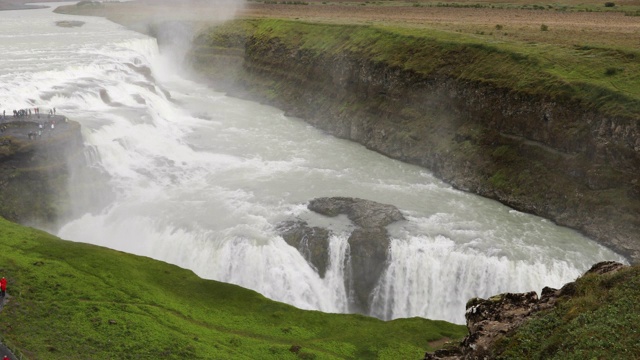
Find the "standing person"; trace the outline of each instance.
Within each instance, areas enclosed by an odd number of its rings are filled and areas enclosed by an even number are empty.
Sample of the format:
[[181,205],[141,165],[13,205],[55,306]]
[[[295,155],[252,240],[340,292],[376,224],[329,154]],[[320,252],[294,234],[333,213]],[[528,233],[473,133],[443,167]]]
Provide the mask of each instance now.
[[2,277],[0,280],[0,297],[4,298],[6,293],[7,279],[6,281],[5,277]]

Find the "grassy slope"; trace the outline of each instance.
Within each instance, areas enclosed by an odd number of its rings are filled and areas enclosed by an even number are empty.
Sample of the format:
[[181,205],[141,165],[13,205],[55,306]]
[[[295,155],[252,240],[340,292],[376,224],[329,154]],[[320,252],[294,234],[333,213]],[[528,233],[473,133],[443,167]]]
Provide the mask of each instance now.
[[564,360],[605,359],[637,359],[640,354],[640,283],[640,265],[612,274],[600,276],[590,274],[577,281],[577,296],[563,302],[554,310],[532,319],[513,336],[502,341],[497,351],[501,353],[498,359],[560,359]]
[[[159,358],[192,359],[283,359],[290,358],[325,359],[342,358],[365,359],[418,359],[428,348],[428,342],[446,337],[453,338],[464,336],[467,328],[443,322],[416,318],[386,322],[358,315],[327,314],[315,311],[303,311],[288,305],[269,300],[252,291],[233,285],[200,279],[190,271],[158,261],[90,245],[60,240],[46,233],[17,225],[0,218],[0,273],[8,279],[10,299],[2,311],[0,331],[9,345],[18,349],[29,358],[46,359],[107,359],[120,358],[143,359]],[[298,354],[289,351],[292,345],[302,346]]]

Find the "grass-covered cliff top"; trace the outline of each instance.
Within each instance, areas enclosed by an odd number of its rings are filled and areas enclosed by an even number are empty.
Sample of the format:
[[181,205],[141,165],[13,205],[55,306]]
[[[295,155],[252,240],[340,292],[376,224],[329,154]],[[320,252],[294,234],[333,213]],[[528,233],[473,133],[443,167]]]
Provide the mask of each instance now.
[[[362,1],[342,2],[311,1],[307,2],[249,2],[245,7],[219,10],[198,2],[191,6],[172,6],[168,3],[147,1],[116,4],[66,6],[56,11],[67,13],[106,16],[115,21],[140,28],[144,22],[159,22],[171,19],[193,22],[199,28],[221,23],[221,17],[212,14],[235,14],[237,19],[251,19],[251,25],[241,30],[265,38],[277,38],[292,46],[338,54],[348,51],[357,51],[379,61],[419,73],[449,76],[466,81],[478,81],[500,88],[544,96],[560,101],[574,100],[583,106],[611,114],[640,119],[640,51],[637,46],[637,34],[640,30],[640,3],[561,2],[550,5],[541,2],[523,3],[488,2],[478,3],[469,1],[439,2],[424,1],[412,2],[393,1],[367,2]],[[229,27],[230,31],[238,31],[239,27]]]
[[[415,318],[385,322],[372,318],[356,315],[331,314],[302,310],[267,299],[257,293],[237,286],[199,278],[190,271],[158,261],[86,244],[64,241],[46,233],[17,225],[0,218],[0,274],[8,279],[8,300],[1,311],[0,333],[4,342],[28,358],[47,359],[113,359],[118,358],[149,359],[420,359],[432,342],[445,338],[460,338],[466,334],[465,327],[444,322]],[[294,346],[300,347],[297,353],[291,351]]]
[[497,359],[561,359],[565,360],[604,359],[637,359],[640,353],[640,277],[640,266],[633,266],[612,274],[597,275],[589,274],[576,281],[574,298],[561,300],[556,308],[533,318],[515,333],[499,342],[496,353],[500,353]]
[[538,95],[555,101],[572,101],[608,114],[640,118],[640,52],[636,49],[617,49],[591,46],[586,44],[569,47],[561,47],[549,44],[534,44],[486,42],[483,38],[469,35],[426,28],[411,28],[394,25],[341,25],[284,20],[260,19],[226,24],[211,30],[199,38],[199,44],[215,46],[222,37],[246,32],[265,41],[276,39],[292,49],[299,48],[339,57],[347,53],[354,53],[391,66],[429,76],[446,77],[486,84],[496,88],[516,91],[522,94]]

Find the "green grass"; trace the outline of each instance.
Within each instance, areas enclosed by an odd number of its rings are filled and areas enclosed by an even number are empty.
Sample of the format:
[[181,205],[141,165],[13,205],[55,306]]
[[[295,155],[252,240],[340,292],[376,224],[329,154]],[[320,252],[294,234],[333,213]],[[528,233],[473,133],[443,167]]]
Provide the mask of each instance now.
[[577,280],[577,295],[572,299],[562,301],[557,308],[533,319],[517,331],[516,335],[502,341],[497,351],[500,359],[573,359],[577,360],[592,359],[636,359],[640,353],[640,291],[640,267],[636,266],[614,274],[606,274],[602,276],[589,275]]
[[[535,95],[555,101],[572,101],[610,115],[622,115],[636,119],[640,116],[640,51],[634,49],[597,47],[583,44],[570,47],[534,43],[514,42],[488,42],[485,38],[425,28],[373,25],[339,25],[268,19],[231,22],[226,25],[209,29],[200,36],[198,46],[203,47],[210,40],[209,46],[224,46],[229,44],[219,38],[233,38],[233,32],[255,37],[262,42],[277,41],[290,49],[308,51],[311,57],[321,54],[325,56],[343,56],[349,54],[427,76],[443,76],[465,81],[479,82],[496,88],[516,91],[526,96]],[[235,36],[236,41],[243,36]]]
[[[581,31],[556,33],[553,26],[548,26],[548,31],[517,29],[508,24],[495,34],[495,25],[479,25],[459,32],[440,28],[433,24],[415,25],[375,21],[368,25],[334,24],[263,18],[259,19],[233,21],[223,26],[227,30],[206,30],[198,36],[199,40],[218,37],[217,47],[227,46],[229,41],[238,42],[243,36],[255,36],[264,41],[276,39],[289,48],[307,50],[312,54],[333,54],[337,56],[350,53],[392,66],[426,75],[451,77],[464,81],[480,82],[496,88],[516,91],[525,95],[542,96],[552,101],[571,101],[609,115],[630,117],[636,120],[640,117],[640,53],[634,42],[616,39],[628,37],[622,32],[619,37],[601,38],[586,25]],[[530,7],[539,11],[557,11],[559,7],[564,11],[624,11],[619,7],[605,7],[603,3],[575,3],[558,4],[536,3],[497,3],[482,3],[480,7]],[[97,9],[72,6],[59,8],[55,11],[102,15],[125,24],[133,22],[127,17],[138,10],[134,5],[112,5]],[[434,6],[475,7],[479,4],[463,2],[420,2],[420,6]],[[382,2],[374,6],[413,6],[407,2]],[[635,9],[636,5],[624,5],[623,10]],[[219,31],[227,37],[226,41],[220,39]],[[198,45],[205,53],[202,40]]]
[[[8,344],[29,358],[46,359],[114,359],[154,359],[158,358],[191,359],[419,359],[429,347],[428,342],[446,337],[459,338],[465,335],[466,327],[439,321],[432,321],[420,318],[402,319],[386,322],[359,315],[330,314],[302,310],[267,299],[257,293],[237,286],[199,278],[190,271],[158,261],[86,244],[63,241],[43,232],[17,225],[0,218],[0,273],[7,278],[10,300],[1,312],[0,332]],[[295,345],[301,346],[297,354],[289,350]]]

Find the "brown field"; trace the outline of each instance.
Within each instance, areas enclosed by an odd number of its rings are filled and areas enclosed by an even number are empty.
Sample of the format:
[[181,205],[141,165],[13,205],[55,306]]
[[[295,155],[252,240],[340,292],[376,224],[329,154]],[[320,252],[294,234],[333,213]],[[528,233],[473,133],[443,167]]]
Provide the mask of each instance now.
[[[587,12],[547,10],[529,10],[523,9],[435,7],[404,5],[391,6],[362,4],[367,6],[349,4],[345,5],[338,4],[324,5],[319,1],[308,5],[270,5],[258,3],[249,3],[237,14],[244,17],[266,17],[296,19],[303,21],[316,21],[334,23],[353,23],[416,27],[425,27],[489,37],[501,41],[513,40],[518,41],[550,43],[560,45],[590,44],[640,49],[640,16],[627,16],[622,12]],[[548,26],[548,31],[541,31],[542,24]],[[497,24],[501,26],[501,30],[496,29]]]
[[[305,0],[306,5],[285,5],[279,0],[277,4],[266,4],[262,1],[250,1],[242,3],[238,1],[195,0],[190,2],[171,0],[141,0],[123,5],[129,9],[129,16],[144,17],[152,7],[156,18],[161,14],[177,19],[188,19],[203,22],[229,18],[233,14],[238,17],[253,18],[278,18],[314,22],[335,23],[370,24],[434,29],[477,36],[487,41],[504,42],[546,43],[564,46],[585,45],[624,48],[634,50],[640,49],[640,16],[626,16],[624,12],[635,12],[640,10],[640,0],[615,1],[615,8],[604,7],[605,0],[601,2],[588,2],[573,0],[550,4],[539,0],[514,0],[507,3],[503,0],[481,1],[462,0],[442,2],[452,6],[439,8],[436,1],[425,2],[387,1],[341,1]],[[546,10],[521,9],[534,6],[545,7]],[[478,4],[483,8],[456,7]],[[541,31],[542,24],[548,27],[547,31]]]
[[[615,1],[615,7],[609,8],[604,6],[605,0],[601,2],[573,0],[550,4],[537,0],[515,0],[507,2],[503,0],[479,1],[464,0],[444,1],[449,7],[439,7],[436,1],[425,2],[389,1],[340,1],[306,0],[304,5],[285,5],[279,0],[277,4],[266,4],[262,1],[238,1],[196,0],[189,1],[169,0],[141,0],[123,3],[110,3],[98,12],[120,23],[142,22],[151,18],[155,20],[187,20],[207,24],[236,16],[246,18],[278,18],[314,22],[349,24],[371,24],[387,26],[438,29],[447,32],[468,34],[488,42],[538,44],[550,44],[569,47],[579,45],[618,48],[634,51],[640,50],[640,16],[628,16],[624,13],[640,12],[640,0]],[[94,11],[90,8],[79,11],[90,15]],[[534,4],[545,9],[541,10],[530,9]],[[480,8],[460,7],[479,4]]]

